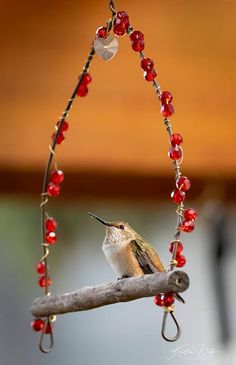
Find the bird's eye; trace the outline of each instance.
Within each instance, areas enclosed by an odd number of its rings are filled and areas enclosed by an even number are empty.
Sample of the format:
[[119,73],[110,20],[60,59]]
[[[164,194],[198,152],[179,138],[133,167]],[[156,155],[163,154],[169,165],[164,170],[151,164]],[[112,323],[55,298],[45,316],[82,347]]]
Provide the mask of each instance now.
[[119,228],[123,230],[125,228],[124,225],[120,225]]

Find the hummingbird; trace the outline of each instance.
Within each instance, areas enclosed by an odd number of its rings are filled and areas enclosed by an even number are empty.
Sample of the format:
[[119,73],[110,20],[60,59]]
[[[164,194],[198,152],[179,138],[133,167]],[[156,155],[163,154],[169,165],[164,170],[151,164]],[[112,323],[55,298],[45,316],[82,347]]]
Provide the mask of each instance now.
[[166,270],[158,254],[152,245],[147,240],[142,237],[127,223],[122,221],[110,222],[106,221],[91,213],[87,213],[106,226],[106,233],[102,248],[108,262],[119,279],[127,278],[136,276],[136,277],[157,272],[162,272]]
[[[106,233],[102,248],[106,258],[115,273],[118,277],[118,280],[131,277],[139,277],[148,274],[152,274],[156,272],[164,272],[165,268],[158,254],[153,246],[145,239],[138,234],[128,223],[121,221],[109,222],[91,213],[87,213],[106,226]],[[185,300],[178,293],[174,293],[175,298],[184,304]]]

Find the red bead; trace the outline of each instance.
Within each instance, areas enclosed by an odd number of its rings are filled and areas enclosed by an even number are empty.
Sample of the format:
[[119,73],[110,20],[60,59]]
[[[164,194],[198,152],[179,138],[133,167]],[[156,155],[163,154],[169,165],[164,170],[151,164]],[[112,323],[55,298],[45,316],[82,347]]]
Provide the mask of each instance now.
[[85,86],[91,82],[92,80],[92,78],[90,74],[89,73],[85,73],[82,80],[82,85]]
[[167,104],[171,102],[173,98],[172,94],[168,91],[163,91],[160,97],[160,100],[162,104]]
[[[60,127],[61,132],[64,132],[68,130],[69,126],[68,122],[64,120],[61,125],[61,129]],[[57,130],[60,124],[60,121],[58,121],[56,127],[57,125]]]
[[165,307],[169,307],[174,304],[175,300],[175,299],[172,293],[167,293],[165,294],[164,295],[164,305]]
[[54,244],[56,242],[57,238],[57,236],[55,232],[47,232],[46,234],[45,241],[46,239],[46,243],[50,244]]
[[177,180],[176,185],[178,189],[184,191],[189,190],[191,186],[191,182],[188,177],[184,176],[181,177]]
[[59,195],[60,193],[60,186],[58,185],[52,184],[54,183],[49,183],[47,187],[47,192],[50,196],[54,196],[54,197]]
[[35,320],[31,322],[31,327],[32,327],[34,331],[38,332],[42,330],[44,327],[44,323],[42,319],[35,319]]
[[171,197],[174,203],[179,204],[184,201],[185,197],[185,192],[180,191],[177,189],[176,188],[173,192],[172,190]]
[[129,18],[126,12],[122,11],[121,11],[117,13],[115,18],[114,21],[114,25],[113,32],[118,36],[123,36],[126,32],[129,26]]
[[174,114],[174,110],[173,105],[169,103],[170,104],[165,104],[161,105],[161,112],[164,117],[168,117]]
[[140,40],[144,40],[144,34],[142,32],[138,31],[135,31],[130,34],[130,39],[133,41]]
[[[176,254],[178,257],[183,250],[183,246],[182,243],[178,241],[176,253]],[[169,249],[170,253],[173,253],[174,247],[174,243],[176,242],[171,242],[169,246]]]
[[60,184],[64,179],[64,174],[62,170],[53,170],[51,173],[51,179],[50,177],[51,182],[55,184],[56,185]]
[[132,49],[137,52],[139,52],[143,51],[143,50],[145,47],[144,40],[141,39],[139,40],[132,41],[131,46],[132,44]]
[[153,69],[154,67],[154,62],[149,58],[146,58],[142,59],[141,63],[141,67],[144,71],[148,71]]
[[96,36],[99,38],[104,38],[104,40],[107,36],[107,28],[105,27],[102,27],[98,28],[96,32]]
[[57,227],[57,221],[52,217],[50,217],[46,219],[45,222],[45,226],[47,231],[50,232],[55,231]]
[[134,31],[134,32],[130,34],[131,43],[133,50],[137,52],[141,52],[144,48],[145,47],[144,40],[144,34],[139,31]]
[[172,134],[170,138],[170,143],[171,141],[172,146],[181,145],[179,144],[183,143],[183,138],[180,134],[176,133],[174,134]]
[[122,25],[126,30],[129,26],[129,18],[128,14],[124,11],[121,11],[117,13],[114,21],[115,25]]
[[[56,144],[60,144],[64,141],[65,137],[61,131],[57,136],[56,143]],[[52,138],[51,136],[52,140],[54,140],[55,136],[55,133],[53,133]]]
[[[45,287],[46,285],[46,280],[45,276],[43,276],[39,279],[38,283],[40,287]],[[49,287],[52,283],[52,280],[48,277],[47,282],[47,283]]]
[[81,97],[85,97],[88,93],[88,89],[86,85],[83,85],[83,82],[79,87],[77,91],[77,95]]
[[180,147],[176,146],[177,147],[171,147],[168,152],[168,156],[173,160],[179,160],[182,156],[182,149]]
[[52,326],[49,322],[46,326],[45,330],[45,334],[51,334],[52,332]]
[[126,29],[121,25],[115,25],[113,28],[114,35],[115,34],[118,36],[122,36],[126,33]]
[[177,262],[176,267],[183,267],[185,265],[186,261],[186,259],[184,255],[181,255],[177,257],[176,260]]
[[181,229],[183,232],[190,233],[194,230],[195,226],[194,222],[191,220],[183,220],[181,227]]
[[164,306],[164,294],[159,294],[155,296],[154,299],[154,303],[158,306]]
[[40,261],[36,266],[36,269],[37,273],[41,274],[45,274],[45,266],[44,262]]
[[146,80],[148,81],[152,81],[156,78],[157,74],[155,70],[153,69],[151,70],[145,71],[144,74]]
[[197,212],[194,209],[190,208],[189,208],[185,210],[184,213],[184,217],[187,221],[191,220],[189,221],[194,221],[196,220],[198,215],[197,216]]

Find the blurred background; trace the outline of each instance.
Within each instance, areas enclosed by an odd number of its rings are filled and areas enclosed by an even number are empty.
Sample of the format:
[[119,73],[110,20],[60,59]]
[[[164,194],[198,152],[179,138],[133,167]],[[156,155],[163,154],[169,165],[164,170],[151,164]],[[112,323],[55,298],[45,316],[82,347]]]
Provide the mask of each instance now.
[[[186,305],[176,304],[176,316],[182,325],[182,338],[176,343],[166,343],[160,336],[162,310],[154,305],[151,298],[58,317],[55,327],[55,349],[50,355],[41,354],[38,349],[39,336],[30,329],[31,316],[29,308],[34,298],[41,295],[35,265],[41,256],[40,237],[40,196],[44,167],[47,159],[50,137],[72,91],[86,59],[97,28],[104,25],[110,15],[107,1],[2,1],[0,18],[1,70],[0,100],[1,104],[0,202],[1,261],[0,274],[0,365],[65,364],[128,365],[182,363],[232,364],[236,359],[235,277],[236,273],[235,226],[236,211],[235,104],[235,27],[236,4],[234,0],[202,1],[185,0],[167,1],[116,1],[117,10],[125,10],[129,14],[131,24],[145,35],[145,55],[154,60],[161,89],[171,91],[174,97],[175,115],[171,118],[174,130],[184,136],[184,160],[181,171],[192,180],[192,186],[187,195],[186,205],[197,209],[200,215],[194,232],[182,236],[187,263],[184,268],[190,276],[192,286],[184,295]],[[169,262],[168,244],[172,239],[175,226],[175,207],[169,198],[174,186],[172,166],[167,154],[169,143],[159,110],[159,103],[150,84],[144,80],[138,56],[131,48],[128,36],[119,39],[118,54],[108,63],[95,56],[90,69],[93,80],[87,97],[76,99],[68,120],[70,126],[65,141],[57,150],[58,165],[65,173],[61,196],[51,199],[47,211],[58,220],[58,243],[50,250],[50,274],[53,280],[52,293],[60,293],[116,279],[101,251],[105,229],[87,215],[88,210],[108,220],[125,220],[157,248],[165,264]],[[188,349],[187,354],[174,353],[176,349],[183,346]]]

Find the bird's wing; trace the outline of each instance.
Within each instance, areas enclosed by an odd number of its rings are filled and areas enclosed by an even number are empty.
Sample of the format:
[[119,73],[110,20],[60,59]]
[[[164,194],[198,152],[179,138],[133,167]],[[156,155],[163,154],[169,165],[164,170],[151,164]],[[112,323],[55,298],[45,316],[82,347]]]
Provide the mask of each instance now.
[[[134,255],[138,261],[142,269],[144,274],[150,274],[154,273],[158,271],[162,272],[165,270],[159,256],[156,251],[151,244],[146,241],[140,239],[136,239],[131,241],[131,249]],[[178,294],[176,292],[175,296],[180,302],[185,303],[184,299]]]
[[131,241],[131,249],[143,270],[144,274],[151,274],[158,271],[164,271],[164,267],[155,249],[146,241],[144,241],[140,239],[136,239]]

